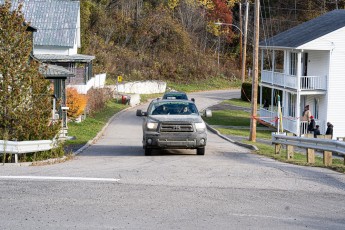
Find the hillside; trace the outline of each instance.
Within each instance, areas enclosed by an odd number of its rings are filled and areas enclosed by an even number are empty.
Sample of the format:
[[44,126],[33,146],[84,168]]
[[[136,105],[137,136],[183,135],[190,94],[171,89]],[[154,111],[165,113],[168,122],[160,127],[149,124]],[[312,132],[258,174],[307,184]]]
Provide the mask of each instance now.
[[[88,53],[96,56],[94,67],[96,72],[104,71],[108,72],[108,78],[115,80],[118,75],[122,75],[126,81],[130,80],[157,79],[181,83],[195,82],[203,79],[219,77],[231,80],[240,77],[241,60],[240,56],[240,32],[235,28],[239,26],[239,0],[102,0],[81,0],[82,53]],[[345,2],[313,0],[266,0],[261,2],[261,39],[273,35],[319,15],[336,7],[343,8]],[[253,3],[250,3],[247,56],[247,66],[251,66],[253,31]],[[235,27],[214,25],[217,21],[235,25]],[[242,12],[245,7],[242,3]]]

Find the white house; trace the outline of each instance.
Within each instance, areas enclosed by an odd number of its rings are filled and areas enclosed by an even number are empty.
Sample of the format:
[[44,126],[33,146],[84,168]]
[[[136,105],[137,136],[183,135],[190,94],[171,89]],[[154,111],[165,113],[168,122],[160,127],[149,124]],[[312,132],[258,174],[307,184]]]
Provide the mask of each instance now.
[[[72,81],[85,84],[88,80],[92,78],[92,61],[95,57],[90,55],[78,54],[78,50],[81,46],[80,19],[80,0],[11,0],[12,9],[17,9],[20,3],[22,6],[22,11],[27,22],[32,26],[37,29],[33,36],[33,58],[42,62],[41,72],[54,83],[54,93],[57,98],[61,99],[62,105],[59,112],[62,117],[63,123],[63,128],[67,128],[66,111],[62,111],[61,108],[65,108],[66,100],[66,84]],[[0,0],[0,4],[4,4],[5,0]]]
[[[288,131],[300,136],[306,133],[306,123],[300,120],[305,105],[309,105],[311,113],[315,118],[316,124],[320,125],[321,134],[324,134],[326,130],[326,123],[330,122],[334,125],[333,140],[337,137],[345,137],[345,10],[334,10],[263,41],[260,42],[261,56],[260,104],[263,105],[263,100],[268,99],[270,103],[269,108],[260,107],[259,112],[261,119],[273,125],[276,123],[277,111],[277,95],[281,96],[282,111],[283,117],[283,128]],[[264,98],[263,93],[267,88],[270,93]]]

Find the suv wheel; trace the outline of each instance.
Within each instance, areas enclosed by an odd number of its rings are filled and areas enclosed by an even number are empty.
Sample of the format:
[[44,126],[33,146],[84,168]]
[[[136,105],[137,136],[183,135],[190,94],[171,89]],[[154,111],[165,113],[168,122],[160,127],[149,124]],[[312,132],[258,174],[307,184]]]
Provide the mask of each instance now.
[[145,147],[145,156],[151,156],[152,153],[152,149]]
[[197,155],[204,155],[205,153],[205,147],[201,147],[203,148],[197,148]]

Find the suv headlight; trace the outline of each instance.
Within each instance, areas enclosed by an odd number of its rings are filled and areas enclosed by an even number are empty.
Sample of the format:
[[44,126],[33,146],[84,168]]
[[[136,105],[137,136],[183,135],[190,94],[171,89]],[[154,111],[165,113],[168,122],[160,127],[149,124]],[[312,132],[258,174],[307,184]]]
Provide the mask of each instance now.
[[148,130],[156,130],[158,125],[158,123],[154,122],[148,122],[146,126]]
[[205,123],[203,122],[201,123],[195,123],[196,130],[199,131],[204,131],[206,127]]

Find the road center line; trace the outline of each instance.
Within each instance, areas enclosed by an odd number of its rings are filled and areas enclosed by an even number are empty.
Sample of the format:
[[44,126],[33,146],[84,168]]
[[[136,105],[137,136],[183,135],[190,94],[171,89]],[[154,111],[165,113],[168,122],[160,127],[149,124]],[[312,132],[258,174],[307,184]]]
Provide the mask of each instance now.
[[45,176],[0,176],[0,180],[3,179],[16,179],[23,180],[21,179],[34,180],[58,180],[77,181],[96,181],[113,182],[117,182],[121,179],[109,178],[98,178],[80,177],[63,177]]

